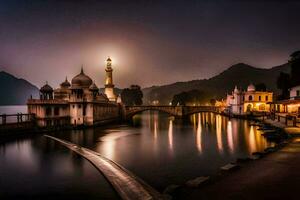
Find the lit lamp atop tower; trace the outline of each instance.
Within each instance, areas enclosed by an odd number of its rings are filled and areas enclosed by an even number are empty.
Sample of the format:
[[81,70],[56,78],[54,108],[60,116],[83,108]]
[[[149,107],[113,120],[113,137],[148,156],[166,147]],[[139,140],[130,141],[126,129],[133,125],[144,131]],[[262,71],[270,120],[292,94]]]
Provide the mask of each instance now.
[[110,101],[116,101],[116,95],[114,93],[114,87],[112,73],[113,72],[112,65],[112,61],[110,57],[108,57],[106,61],[106,70],[105,68],[106,74],[105,86],[105,90],[104,92]]

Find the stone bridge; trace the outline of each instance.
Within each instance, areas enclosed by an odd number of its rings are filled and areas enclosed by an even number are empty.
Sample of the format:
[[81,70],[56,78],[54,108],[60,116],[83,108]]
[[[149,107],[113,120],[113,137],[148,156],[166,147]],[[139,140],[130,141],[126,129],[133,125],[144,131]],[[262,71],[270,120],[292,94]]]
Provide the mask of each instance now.
[[162,105],[158,106],[152,105],[146,106],[126,106],[124,107],[123,116],[125,119],[129,119],[136,114],[147,110],[153,110],[163,112],[171,115],[177,117],[182,117],[201,112],[213,112],[220,113],[222,109],[221,107],[211,106],[164,106]]

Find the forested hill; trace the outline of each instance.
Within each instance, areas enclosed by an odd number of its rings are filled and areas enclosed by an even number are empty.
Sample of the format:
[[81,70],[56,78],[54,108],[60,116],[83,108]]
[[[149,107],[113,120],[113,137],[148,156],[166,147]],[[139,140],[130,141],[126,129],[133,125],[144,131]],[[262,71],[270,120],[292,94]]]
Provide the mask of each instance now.
[[161,104],[167,104],[171,101],[173,96],[181,92],[196,89],[202,91],[207,94],[207,99],[214,98],[224,98],[226,94],[232,91],[235,85],[242,88],[246,89],[249,84],[252,83],[254,84],[263,83],[266,85],[268,90],[273,91],[278,94],[279,91],[276,85],[276,80],[280,73],[281,72],[289,72],[290,68],[288,64],[285,64],[268,69],[257,68],[243,63],[239,63],[230,67],[221,73],[209,79],[195,80],[184,82],[177,82],[172,84],[160,86],[155,86],[143,89],[144,95],[144,103],[154,100],[159,100]]
[[0,73],[0,92],[1,96],[0,101],[0,105],[22,105],[26,104],[27,100],[31,95],[34,97],[38,97],[39,95],[39,89],[35,86],[27,81],[23,79],[16,78],[16,77],[6,72],[2,71]]

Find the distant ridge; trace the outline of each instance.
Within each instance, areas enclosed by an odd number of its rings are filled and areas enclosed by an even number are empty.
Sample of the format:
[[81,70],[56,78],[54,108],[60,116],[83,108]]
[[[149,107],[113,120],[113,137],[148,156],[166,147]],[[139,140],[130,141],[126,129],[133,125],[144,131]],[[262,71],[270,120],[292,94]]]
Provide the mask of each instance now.
[[207,79],[195,80],[183,82],[177,82],[172,84],[160,86],[154,86],[143,89],[144,95],[144,103],[154,100],[159,100],[161,104],[168,104],[172,99],[173,95],[177,94],[181,92],[195,89],[200,90],[208,94],[206,99],[215,98],[224,98],[226,94],[232,91],[235,85],[236,85],[245,89],[251,83],[255,84],[260,83],[265,83],[268,90],[278,93],[279,91],[276,86],[276,82],[277,78],[281,72],[289,72],[289,65],[287,64],[280,65],[269,69],[257,68],[244,63],[240,63],[233,65],[219,74],[211,78]]
[[[290,68],[288,64],[280,65],[269,69],[257,68],[243,63],[239,63],[229,67],[229,68],[217,75],[208,79],[193,80],[184,82],[178,82],[171,84],[159,86],[154,86],[143,89],[144,97],[143,101],[146,103],[153,100],[159,100],[161,104],[167,104],[172,100],[172,96],[181,92],[196,89],[205,92],[208,100],[211,98],[218,98],[218,99],[226,97],[226,93],[230,93],[234,87],[236,85],[245,89],[251,83],[255,84],[260,83],[265,83],[268,90],[280,93],[276,86],[276,80],[280,73],[281,72],[289,72]],[[31,95],[35,98],[38,98],[39,94],[39,89],[28,81],[16,77],[6,72],[2,71],[0,73],[0,92],[1,96],[0,101],[0,105],[22,105],[26,104],[27,100]],[[116,93],[120,93],[121,89],[116,89]]]
[[39,89],[35,86],[29,82],[23,79],[17,78],[14,76],[6,72],[2,71],[0,73],[0,92],[1,96],[0,101],[0,105],[25,105],[27,101],[27,100],[31,95],[36,98],[39,96]]

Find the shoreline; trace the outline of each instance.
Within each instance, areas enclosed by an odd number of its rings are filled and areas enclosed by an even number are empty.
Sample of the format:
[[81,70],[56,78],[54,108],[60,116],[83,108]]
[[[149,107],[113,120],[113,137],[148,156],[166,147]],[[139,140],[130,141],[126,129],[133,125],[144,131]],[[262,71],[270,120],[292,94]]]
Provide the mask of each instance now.
[[273,152],[273,151],[265,153],[260,159],[254,160],[237,161],[238,168],[224,172],[223,171],[212,177],[207,181],[195,188],[184,186],[173,192],[175,199],[253,199],[280,199],[284,196],[284,199],[298,199],[298,195],[294,192],[296,187],[300,184],[300,172],[298,169],[300,165],[300,160],[299,156],[300,150],[300,140],[297,138],[293,138],[288,141],[283,143]]
[[[200,176],[188,181],[182,185],[170,185],[172,189],[166,188],[166,193],[176,199],[231,199],[276,199],[281,199],[280,195],[274,196],[276,189],[271,185],[271,191],[266,192],[264,191],[255,192],[258,184],[263,184],[264,180],[258,178],[257,174],[248,172],[255,169],[264,177],[264,171],[271,169],[264,165],[275,165],[283,159],[290,156],[289,153],[293,153],[293,157],[288,160],[287,165],[295,167],[300,166],[300,159],[298,155],[300,152],[300,138],[296,138],[300,136],[300,128],[296,127],[279,126],[271,121],[262,119],[239,117],[236,116],[231,118],[236,118],[259,122],[265,125],[269,125],[280,130],[281,141],[273,147],[268,147],[262,152],[252,152],[253,157],[241,158],[237,158],[235,162],[230,163],[220,168],[220,169],[216,174],[209,176]],[[297,182],[287,180],[286,182],[289,186],[280,191],[286,195],[290,195],[288,199],[298,199],[298,195],[294,194],[295,189],[289,189],[300,183],[300,178]],[[243,182],[247,182],[248,179],[253,179],[253,177],[257,177],[255,181],[241,187],[237,186]],[[273,172],[267,177],[272,180],[272,176],[276,177],[279,174]],[[290,176],[294,172],[283,171],[283,174]],[[300,170],[295,170],[298,172],[296,177],[300,177]],[[293,164],[293,161],[297,158],[296,162],[299,164]],[[264,187],[269,187],[268,183],[265,183]],[[286,138],[281,134],[285,134],[289,137]],[[250,193],[248,188],[254,189]],[[226,117],[231,117],[225,114]],[[278,170],[279,173],[283,170]],[[189,184],[194,181],[194,184]],[[229,190],[227,192],[223,190]],[[220,193],[217,191],[223,191]]]

